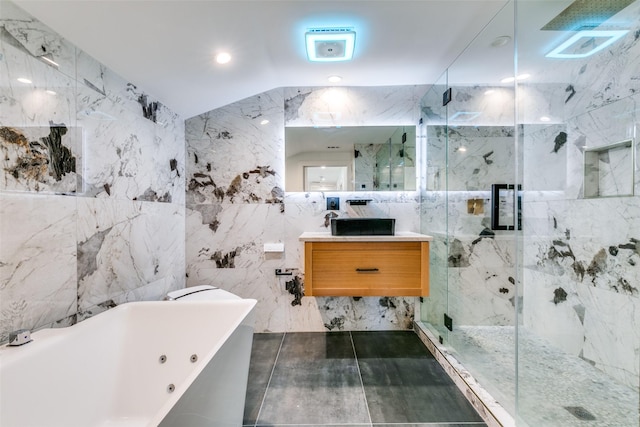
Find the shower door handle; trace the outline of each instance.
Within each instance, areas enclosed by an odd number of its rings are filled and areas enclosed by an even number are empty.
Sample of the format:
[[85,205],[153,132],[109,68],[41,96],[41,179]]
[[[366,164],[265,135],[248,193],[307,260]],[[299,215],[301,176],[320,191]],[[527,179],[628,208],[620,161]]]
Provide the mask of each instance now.
[[[491,226],[492,230],[516,230],[522,230],[521,211],[522,211],[521,200],[521,185],[505,184],[493,184],[491,190]],[[507,192],[506,196],[501,197],[501,192]],[[512,198],[510,201],[508,193],[512,193]],[[514,213],[515,218],[509,214],[510,212]]]

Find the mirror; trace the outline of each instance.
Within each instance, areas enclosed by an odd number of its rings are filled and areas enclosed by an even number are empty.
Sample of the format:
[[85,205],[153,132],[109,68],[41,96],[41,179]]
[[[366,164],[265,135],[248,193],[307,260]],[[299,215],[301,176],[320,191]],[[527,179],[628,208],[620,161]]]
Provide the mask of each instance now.
[[285,191],[292,192],[319,191],[416,191],[416,126],[356,126],[354,127],[285,127]]

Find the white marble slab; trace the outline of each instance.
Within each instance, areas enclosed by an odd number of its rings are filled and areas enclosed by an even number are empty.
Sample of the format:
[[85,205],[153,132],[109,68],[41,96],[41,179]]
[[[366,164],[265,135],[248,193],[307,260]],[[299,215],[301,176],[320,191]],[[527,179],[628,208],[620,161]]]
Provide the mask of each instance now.
[[[351,298],[297,298],[286,290],[287,282],[296,276],[303,284],[304,244],[297,238],[305,231],[327,231],[331,216],[348,216],[345,200],[349,198],[370,198],[381,213],[397,219],[396,231],[418,230],[419,226],[419,194],[415,191],[396,192],[286,193],[282,191],[284,164],[284,125],[311,126],[321,117],[313,114],[315,107],[326,105],[327,88],[281,88],[266,92],[187,120],[186,126],[187,142],[187,284],[214,284],[245,297],[258,298],[256,331],[312,331],[362,329],[406,329],[414,314],[414,300],[366,298],[356,301]],[[415,86],[387,88],[349,88],[345,109],[349,111],[351,123],[375,125],[387,120],[394,124],[415,124],[417,116]],[[263,245],[271,242],[284,244],[284,253],[264,254]],[[326,211],[326,197],[341,198],[341,210]],[[274,276],[276,268],[292,270],[292,276]],[[263,175],[251,172],[260,170],[259,166],[268,166]],[[373,105],[380,110],[375,114],[369,114]],[[269,120],[269,124],[261,125],[262,120]]]
[[[80,198],[78,202],[78,302],[80,311],[86,311],[95,306],[122,299],[123,295],[147,286],[151,283],[158,283],[160,289],[157,293],[148,292],[149,299],[159,299],[166,288],[176,288],[181,285],[184,269],[184,215],[182,206],[172,204],[122,201],[113,201],[106,199]],[[170,283],[165,283],[160,280],[170,278]]]
[[76,224],[77,220],[76,199],[71,197],[19,194],[0,194],[0,341],[5,341],[10,331],[24,328],[33,330],[77,314]]

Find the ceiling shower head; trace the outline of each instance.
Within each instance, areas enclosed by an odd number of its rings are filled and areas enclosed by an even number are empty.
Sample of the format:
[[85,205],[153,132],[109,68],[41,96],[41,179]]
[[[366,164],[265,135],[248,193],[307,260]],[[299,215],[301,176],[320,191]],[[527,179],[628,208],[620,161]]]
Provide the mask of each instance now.
[[635,0],[576,0],[554,18],[541,28],[542,30],[561,31],[578,31],[596,28],[629,5]]

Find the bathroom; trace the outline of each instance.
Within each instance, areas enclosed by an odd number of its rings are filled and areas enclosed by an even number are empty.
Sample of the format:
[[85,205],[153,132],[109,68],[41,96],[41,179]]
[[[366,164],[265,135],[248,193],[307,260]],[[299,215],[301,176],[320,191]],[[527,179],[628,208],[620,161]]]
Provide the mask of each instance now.
[[[531,16],[544,20],[561,12],[571,2],[550,2],[556,11],[540,17],[526,8],[541,2],[506,2],[492,21],[434,83],[383,87],[277,87],[184,120],[154,98],[54,33],[44,36],[41,26],[10,2],[0,3],[2,26],[2,144],[5,160],[0,195],[1,341],[14,329],[72,325],[124,302],[161,299],[168,291],[214,281],[235,294],[257,299],[256,332],[411,330],[415,321],[461,363],[523,425],[542,425],[531,408],[543,406],[538,394],[555,386],[534,383],[536,362],[545,370],[559,360],[557,354],[532,352],[525,338],[530,333],[570,356],[567,363],[586,363],[636,393],[634,410],[611,408],[611,412],[631,417],[605,426],[638,424],[639,352],[637,245],[638,236],[635,161],[624,175],[627,191],[602,197],[585,197],[582,147],[599,148],[637,137],[638,44],[633,36],[640,26],[640,2],[631,2],[607,25],[627,25],[630,34],[587,60],[562,60],[543,77],[532,72],[535,58],[520,54],[515,64],[513,42],[493,50],[505,76],[514,76],[514,65],[532,78],[496,87],[482,80],[468,81],[468,68],[482,72],[479,52],[501,35],[526,45],[528,34],[514,31]],[[304,252],[298,238],[303,232],[326,230],[326,196],[340,197],[342,216],[346,198],[367,197],[383,214],[396,219],[396,229],[432,235],[430,297],[351,298],[341,297],[298,298],[285,288],[292,276],[275,276],[275,269],[293,269],[293,275],[303,274]],[[287,192],[283,179],[285,126],[313,126],[315,106],[343,112],[341,125],[416,125],[419,191],[347,193]],[[491,184],[521,184],[522,230],[497,231],[489,238]],[[30,141],[61,136],[77,161],[56,179],[41,172],[43,149],[27,151],[6,127],[19,128]],[[581,403],[548,410],[566,425],[581,420],[565,407],[596,408]],[[496,372],[494,359],[477,359],[500,343],[506,367]],[[265,243],[283,243],[285,252],[264,253]],[[451,121],[454,112],[484,113],[463,117],[464,124]],[[452,101],[443,108],[442,95],[451,87]],[[481,332],[499,334],[506,342],[479,336]],[[57,68],[37,58],[52,54]],[[453,320],[453,332],[444,327],[444,314]],[[21,83],[14,80],[25,75],[40,83]],[[464,147],[476,140],[482,141],[482,148]],[[528,353],[539,354],[535,362],[525,359]]]

